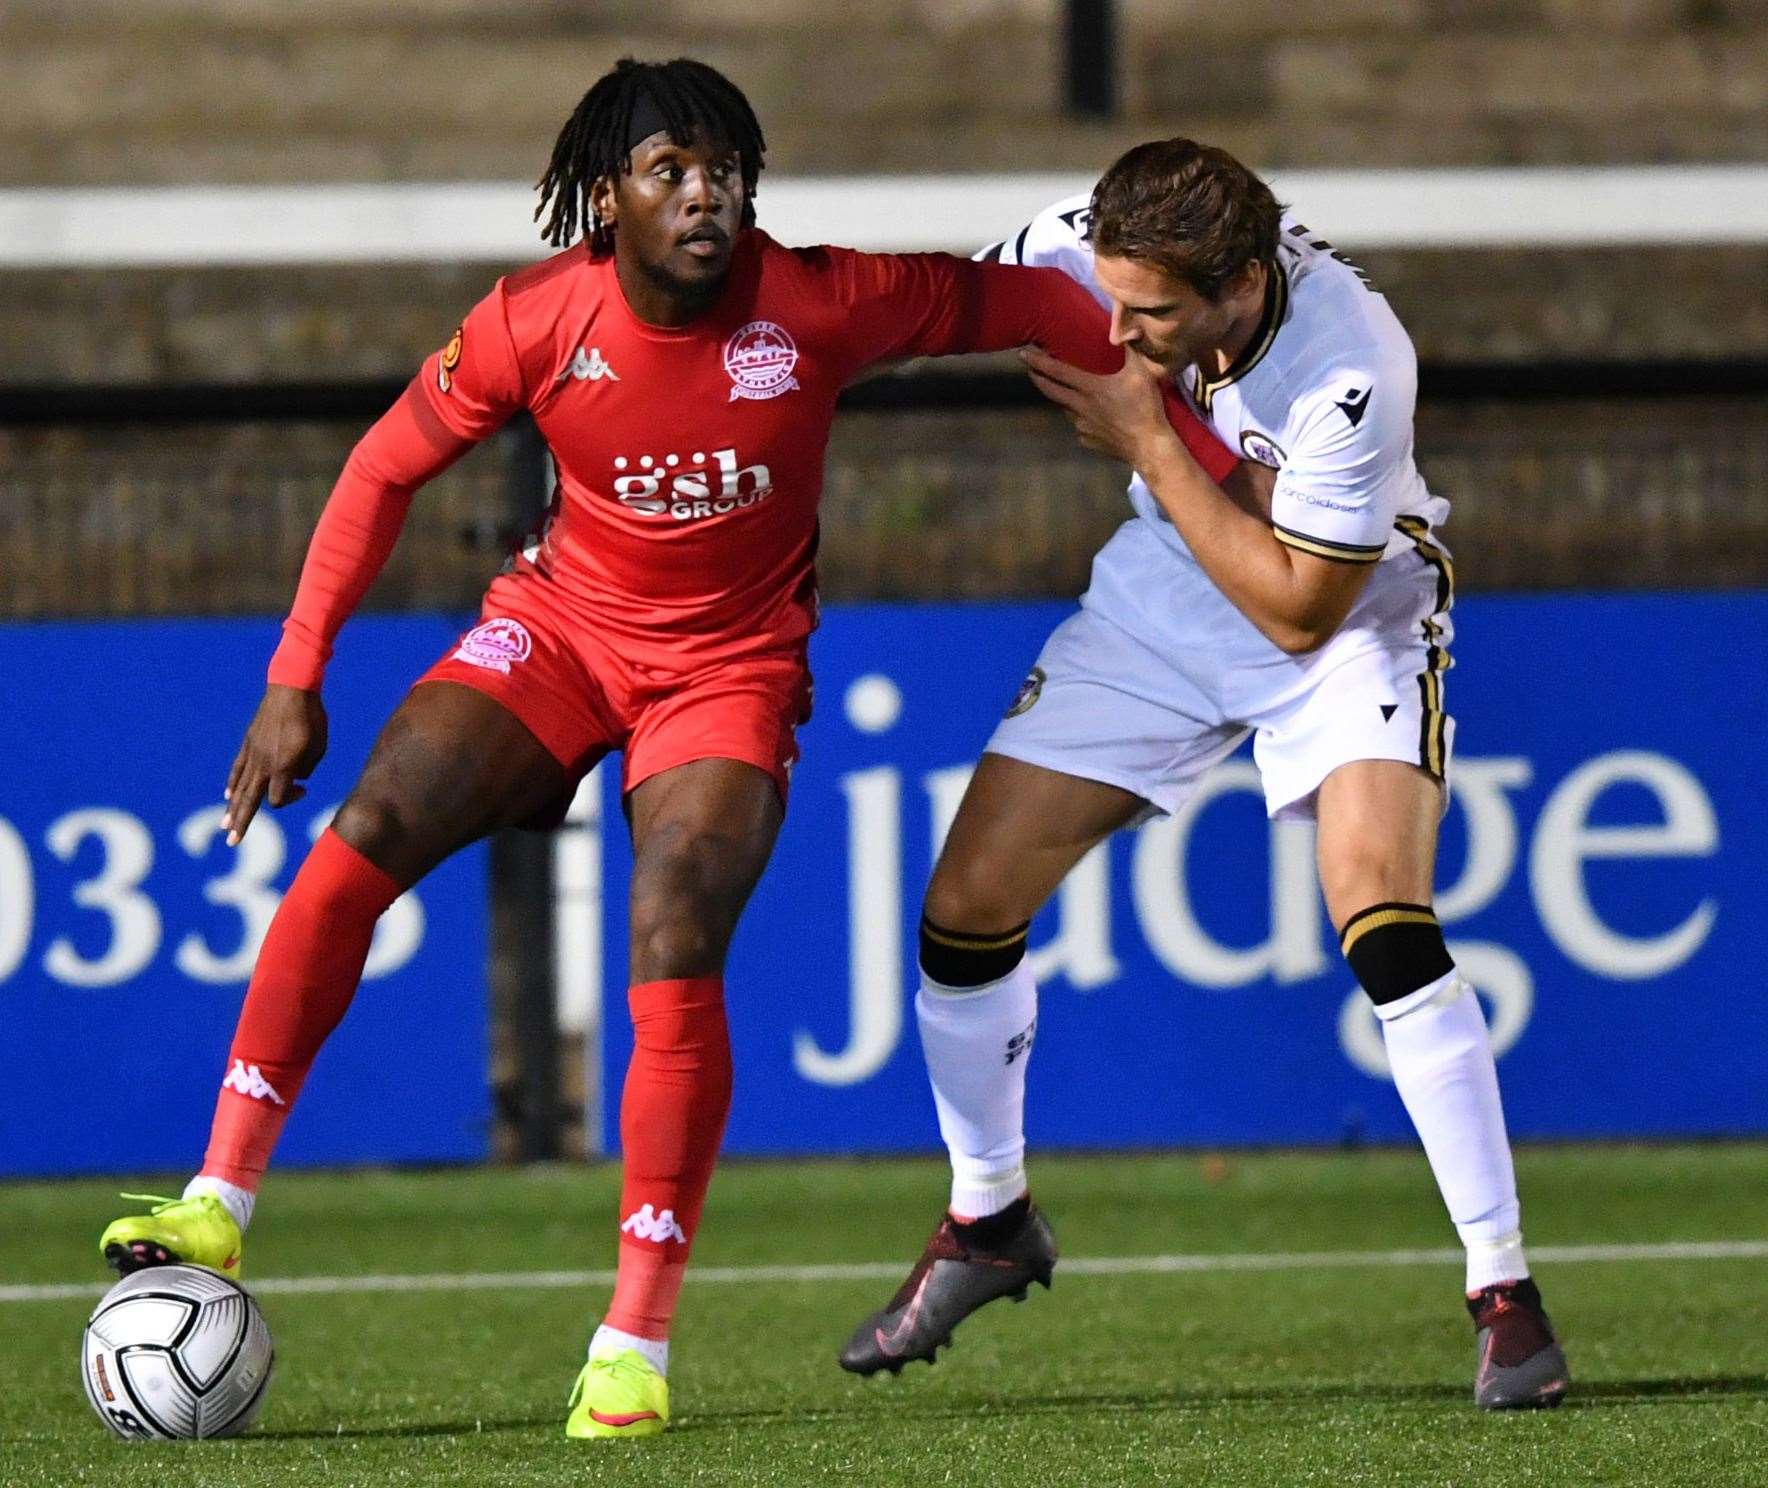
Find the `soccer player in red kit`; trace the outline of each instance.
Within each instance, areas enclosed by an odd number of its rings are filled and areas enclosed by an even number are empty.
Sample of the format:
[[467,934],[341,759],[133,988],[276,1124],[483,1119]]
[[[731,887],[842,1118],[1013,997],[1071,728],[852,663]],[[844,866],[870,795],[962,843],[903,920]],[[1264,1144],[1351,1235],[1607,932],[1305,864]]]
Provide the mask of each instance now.
[[[499,828],[555,821],[585,770],[618,749],[634,853],[630,908],[632,1055],[620,1109],[624,1173],[617,1284],[572,1398],[571,1436],[654,1435],[667,1423],[667,1334],[731,1099],[722,971],[734,925],[773,848],[811,695],[805,645],[817,619],[813,559],[825,447],[839,390],[883,360],[1037,344],[1099,373],[1121,365],[1095,302],[1065,274],[933,255],[868,255],[837,248],[785,249],[752,225],[764,137],[745,97],[715,70],[684,58],[661,65],[624,61],[591,88],[564,127],[540,187],[555,257],[501,280],[353,451],[316,530],[265,694],[228,780],[228,841],[238,842],[265,796],[276,807],[298,798],[325,745],[320,683],[337,632],[387,558],[416,489],[525,407],[550,445],[559,477],[549,517],[486,592],[481,621],[423,676],[388,722],[357,784],[299,871],[267,934],[245,999],[201,1172],[181,1198],[112,1224],[100,1245],[117,1270],[189,1259],[235,1275],[257,1185],[315,1054],[352,999],[377,918],[398,895],[455,850]],[[1177,409],[1185,439],[1218,479],[1235,459]]]

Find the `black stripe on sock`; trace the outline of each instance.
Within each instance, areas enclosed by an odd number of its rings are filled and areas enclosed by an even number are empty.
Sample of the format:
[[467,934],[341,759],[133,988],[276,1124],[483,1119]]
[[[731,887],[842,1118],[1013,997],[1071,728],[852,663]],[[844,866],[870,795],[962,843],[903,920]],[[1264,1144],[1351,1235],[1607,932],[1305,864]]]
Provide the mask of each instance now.
[[921,968],[930,980],[949,987],[972,987],[994,982],[1009,974],[1024,957],[1030,925],[1029,921],[1002,932],[976,933],[951,930],[937,925],[922,916],[919,939]]

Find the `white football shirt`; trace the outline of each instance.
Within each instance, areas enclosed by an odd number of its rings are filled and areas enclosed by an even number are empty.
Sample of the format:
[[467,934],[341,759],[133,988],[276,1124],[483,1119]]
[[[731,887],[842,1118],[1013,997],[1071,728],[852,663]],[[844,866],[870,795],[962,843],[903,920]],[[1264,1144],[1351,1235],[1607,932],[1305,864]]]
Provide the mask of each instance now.
[[[1372,289],[1362,271],[1286,213],[1263,317],[1246,349],[1226,373],[1205,380],[1193,365],[1178,378],[1190,402],[1228,447],[1277,471],[1271,519],[1277,539],[1297,549],[1339,561],[1368,563],[1415,550],[1421,521],[1426,530],[1440,526],[1448,513],[1448,501],[1430,494],[1414,462],[1413,429],[1417,374],[1415,349],[1384,297]],[[1090,198],[1084,194],[1053,204],[1014,237],[986,248],[978,258],[1062,269],[1110,308],[1094,274],[1092,249],[1085,239]],[[1138,474],[1129,487],[1131,504],[1175,551],[1190,559],[1190,552]]]

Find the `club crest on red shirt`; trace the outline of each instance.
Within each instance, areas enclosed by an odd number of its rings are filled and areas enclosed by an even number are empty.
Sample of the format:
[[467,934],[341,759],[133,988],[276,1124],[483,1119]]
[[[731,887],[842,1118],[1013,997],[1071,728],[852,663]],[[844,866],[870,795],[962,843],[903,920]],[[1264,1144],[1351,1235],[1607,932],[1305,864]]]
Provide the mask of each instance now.
[[799,384],[792,375],[800,355],[793,338],[783,327],[771,321],[757,320],[744,325],[731,336],[724,348],[724,365],[734,384],[730,399],[768,399],[797,388]]

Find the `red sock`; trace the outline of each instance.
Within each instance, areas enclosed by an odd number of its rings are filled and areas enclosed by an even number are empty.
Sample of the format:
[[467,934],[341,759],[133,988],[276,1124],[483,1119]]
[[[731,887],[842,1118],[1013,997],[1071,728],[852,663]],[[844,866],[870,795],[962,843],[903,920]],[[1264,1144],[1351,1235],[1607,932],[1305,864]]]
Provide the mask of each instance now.
[[732,1067],[721,977],[648,982],[628,989],[635,1040],[622,1097],[620,1128],[624,1159],[619,1260],[613,1300],[605,1320],[608,1326],[645,1338],[666,1339],[728,1113],[732,1086]]
[[255,1192],[284,1124],[319,1048],[347,1011],[362,973],[377,919],[401,892],[399,884],[328,829],[313,847],[277,911],[262,945],[238,1022],[201,1172]]

